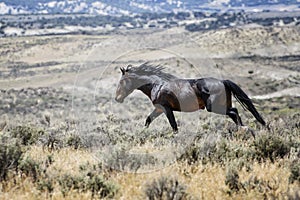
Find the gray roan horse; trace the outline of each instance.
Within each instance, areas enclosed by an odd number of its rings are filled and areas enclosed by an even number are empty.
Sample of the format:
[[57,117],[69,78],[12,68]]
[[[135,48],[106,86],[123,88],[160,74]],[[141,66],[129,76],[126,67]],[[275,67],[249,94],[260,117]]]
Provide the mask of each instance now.
[[173,111],[191,112],[206,108],[208,112],[212,112],[229,116],[237,125],[241,126],[243,125],[237,109],[232,106],[232,94],[243,107],[249,110],[258,121],[265,126],[265,122],[255,108],[251,100],[240,87],[230,80],[219,80],[215,78],[185,79],[181,79],[167,73],[163,72],[164,67],[160,66],[153,66],[148,63],[145,63],[137,67],[127,66],[127,68],[120,68],[122,75],[117,88],[115,100],[118,102],[122,103],[126,97],[136,89],[140,90],[149,97],[155,107],[152,113],[147,117],[145,125],[147,128],[153,120],[161,114],[164,113],[167,117],[174,132],[178,132],[177,124],[174,116]]

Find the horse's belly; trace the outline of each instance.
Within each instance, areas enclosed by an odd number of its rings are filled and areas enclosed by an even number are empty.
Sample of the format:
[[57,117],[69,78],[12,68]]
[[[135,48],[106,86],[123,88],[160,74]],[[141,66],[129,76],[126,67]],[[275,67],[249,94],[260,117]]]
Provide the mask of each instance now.
[[181,81],[174,83],[175,85],[168,85],[163,88],[166,93],[162,92],[161,94],[162,96],[166,96],[168,101],[171,105],[171,106],[174,111],[191,112],[197,111],[197,110],[206,108],[205,107],[205,105],[202,99],[199,98],[195,92],[195,91],[191,86],[189,82],[185,81]]
[[192,97],[182,99],[178,99],[179,101],[180,107],[180,111],[185,112],[192,112],[196,111],[200,109],[204,109],[205,107],[205,106],[204,102],[200,99],[199,100],[196,96],[192,96]]

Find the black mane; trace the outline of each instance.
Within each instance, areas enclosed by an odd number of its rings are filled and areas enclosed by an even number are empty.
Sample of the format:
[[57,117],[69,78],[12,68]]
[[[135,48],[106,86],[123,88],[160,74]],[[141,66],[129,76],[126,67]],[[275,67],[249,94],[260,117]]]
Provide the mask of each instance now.
[[160,65],[153,66],[147,62],[137,67],[132,67],[127,69],[127,70],[129,73],[133,73],[137,75],[143,76],[144,75],[148,76],[155,75],[165,80],[169,80],[176,79],[177,77],[168,73],[164,72],[165,67],[164,67]]

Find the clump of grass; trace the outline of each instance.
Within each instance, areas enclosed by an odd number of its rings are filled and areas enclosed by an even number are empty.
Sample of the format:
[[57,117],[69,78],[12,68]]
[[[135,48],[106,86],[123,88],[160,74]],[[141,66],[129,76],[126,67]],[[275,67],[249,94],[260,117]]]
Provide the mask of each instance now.
[[187,197],[186,188],[184,185],[180,184],[178,180],[174,178],[165,177],[164,176],[152,181],[151,183],[146,185],[146,187],[145,191],[146,195],[149,200],[179,200],[186,199]]

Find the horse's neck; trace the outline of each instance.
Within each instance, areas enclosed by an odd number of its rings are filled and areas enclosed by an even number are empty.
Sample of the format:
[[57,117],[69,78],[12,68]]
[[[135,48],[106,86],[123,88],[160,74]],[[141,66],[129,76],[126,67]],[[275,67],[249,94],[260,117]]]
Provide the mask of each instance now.
[[154,77],[145,77],[139,81],[141,81],[141,86],[138,88],[137,89],[142,91],[145,94],[151,99],[151,94],[152,90],[154,87],[154,86],[162,84],[162,81],[157,77],[158,78]]
[[149,83],[147,84],[143,85],[137,89],[140,90],[151,99],[151,93],[153,86],[153,84]]

